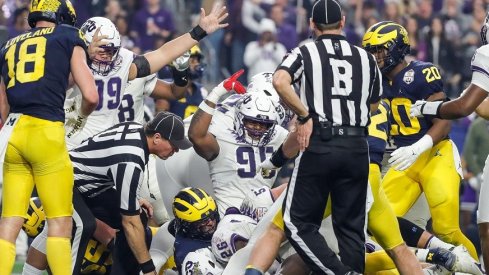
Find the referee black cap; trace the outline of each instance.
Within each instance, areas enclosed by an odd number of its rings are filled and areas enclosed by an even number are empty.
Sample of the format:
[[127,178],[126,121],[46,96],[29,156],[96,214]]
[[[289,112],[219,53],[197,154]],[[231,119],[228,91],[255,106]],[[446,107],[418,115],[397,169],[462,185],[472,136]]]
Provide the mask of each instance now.
[[336,23],[340,21],[342,17],[342,10],[340,4],[335,0],[319,0],[314,3],[312,10],[312,22],[320,24],[331,24]]
[[150,130],[160,134],[163,138],[168,140],[172,144],[180,149],[184,150],[192,147],[192,144],[185,135],[185,131],[184,124],[181,118],[173,113],[162,111],[155,115],[155,116],[152,120],[148,122],[146,127]]

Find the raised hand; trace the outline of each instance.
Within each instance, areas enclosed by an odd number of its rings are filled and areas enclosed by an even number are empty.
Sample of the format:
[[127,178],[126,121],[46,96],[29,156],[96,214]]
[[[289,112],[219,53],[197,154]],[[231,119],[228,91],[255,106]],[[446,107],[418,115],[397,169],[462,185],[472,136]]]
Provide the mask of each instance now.
[[95,58],[98,53],[101,53],[105,50],[101,47],[106,45],[109,43],[107,40],[103,40],[109,37],[107,36],[109,35],[99,35],[100,33],[100,26],[95,32],[95,33],[92,40],[88,46],[88,51],[89,57],[91,60],[95,59]]
[[220,7],[220,5],[215,5],[212,9],[210,13],[206,16],[205,11],[202,7],[201,9],[201,13],[200,17],[199,26],[208,34],[210,34],[216,31],[216,30],[224,28],[228,26],[228,23],[221,23],[222,21],[228,17],[228,13],[226,11],[226,7],[224,6]]
[[244,73],[244,69],[240,69],[239,71],[235,73],[230,77],[225,80],[224,79],[223,86],[227,91],[235,90],[234,91],[239,94],[243,94],[247,91],[246,90],[242,84],[238,80],[239,77]]
[[215,104],[219,101],[220,97],[229,92],[234,90],[236,93],[241,94],[245,93],[246,91],[245,87],[238,81],[238,78],[244,73],[244,69],[242,69],[223,81],[217,86],[212,90],[206,98],[206,100],[211,102]]
[[190,51],[189,49],[188,51],[184,53],[184,54],[177,58],[172,62],[172,65],[179,71],[184,71],[189,67]]

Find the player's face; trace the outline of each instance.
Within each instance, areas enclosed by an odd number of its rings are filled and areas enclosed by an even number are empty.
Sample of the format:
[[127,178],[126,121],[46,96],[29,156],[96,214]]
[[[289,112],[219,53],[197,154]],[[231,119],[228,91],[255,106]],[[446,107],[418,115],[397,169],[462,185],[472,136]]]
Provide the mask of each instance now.
[[207,234],[211,235],[212,234],[216,231],[217,227],[217,220],[210,218],[203,221],[202,222],[202,223],[197,226],[199,232],[203,233],[207,235]]
[[386,48],[382,47],[378,47],[373,51],[371,51],[371,55],[372,54],[375,56],[379,69],[382,69],[384,66],[384,61],[388,54],[388,50]]
[[95,60],[98,61],[104,61],[106,62],[111,61],[114,55],[114,52],[110,50],[105,50],[101,52],[96,54]]
[[171,142],[165,139],[158,136],[155,136],[154,143],[154,149],[152,153],[156,155],[160,158],[165,160],[172,156],[175,153],[179,151],[178,147],[174,146]]
[[244,120],[243,122],[246,130],[248,131],[248,135],[254,140],[259,140],[263,135],[269,128],[267,124],[249,120]]

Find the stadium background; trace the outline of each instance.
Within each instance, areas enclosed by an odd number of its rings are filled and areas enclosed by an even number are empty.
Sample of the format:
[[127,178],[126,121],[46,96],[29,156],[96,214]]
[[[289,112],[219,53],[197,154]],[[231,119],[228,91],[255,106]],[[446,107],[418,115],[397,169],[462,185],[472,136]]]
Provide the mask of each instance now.
[[[200,7],[209,10],[216,2],[224,2],[229,11],[229,27],[206,38],[200,44],[204,58],[202,62],[206,64],[204,74],[200,81],[208,90],[241,67],[249,70],[275,66],[280,62],[267,55],[265,49],[260,61],[266,63],[247,61],[245,52],[249,43],[262,40],[264,32],[272,32],[271,46],[270,51],[274,51],[280,42],[288,51],[302,41],[309,39],[308,20],[313,0],[230,0],[226,1],[214,0],[72,0],[77,13],[79,27],[88,17],[101,16],[111,19],[116,25],[121,35],[123,46],[137,53],[144,53],[189,30],[198,20]],[[471,80],[470,62],[475,49],[481,45],[479,33],[489,5],[489,0],[339,0],[343,7],[347,20],[345,35],[350,42],[360,45],[363,33],[370,25],[382,20],[389,20],[402,24],[408,30],[411,46],[411,53],[408,58],[432,62],[440,67],[444,79],[445,91],[451,98],[457,97]],[[461,229],[472,239],[474,244],[479,245],[474,215],[477,202],[477,188],[484,161],[489,152],[489,123],[472,116],[454,121],[450,135],[457,145],[463,159],[465,168],[465,179],[461,187]],[[27,19],[29,0],[0,0],[0,44],[28,29]],[[148,105],[155,111],[168,109],[168,102],[148,100]],[[21,272],[21,264],[24,257],[23,251],[19,251],[16,272]],[[162,70],[159,78],[168,78],[168,71]],[[287,181],[287,172],[279,181]],[[247,77],[242,75],[241,82],[246,83]]]

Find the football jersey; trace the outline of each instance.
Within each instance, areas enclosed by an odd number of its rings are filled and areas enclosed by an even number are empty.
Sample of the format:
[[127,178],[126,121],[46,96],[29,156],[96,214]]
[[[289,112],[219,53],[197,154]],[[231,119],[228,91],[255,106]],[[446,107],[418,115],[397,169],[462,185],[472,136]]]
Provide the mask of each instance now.
[[388,115],[390,110],[388,105],[385,101],[381,101],[375,114],[371,116],[371,122],[368,128],[368,132],[369,134],[368,138],[369,154],[371,163],[375,163],[381,166],[382,161],[384,152],[386,148],[387,141],[389,129]]
[[391,125],[390,133],[397,147],[408,146],[419,140],[429,130],[432,125],[431,120],[424,117],[409,117],[411,105],[417,100],[425,100],[433,94],[439,92],[443,92],[443,82],[438,68],[431,63],[419,61],[413,61],[398,73],[390,84],[388,89],[383,95],[389,100],[391,111],[389,117]]
[[275,125],[275,132],[272,137],[270,142],[265,146],[252,146],[238,139],[233,126],[224,127],[227,125],[233,125],[230,117],[222,115],[220,120],[214,121],[208,131],[215,136],[220,148],[218,156],[213,160],[208,163],[215,196],[219,211],[222,217],[227,208],[232,207],[239,208],[246,194],[250,188],[258,188],[264,186],[272,187],[279,170],[271,172],[268,176],[264,177],[257,173],[260,164],[271,157],[271,156],[285,140],[289,132],[279,125]]
[[[99,102],[96,108],[88,117],[86,123],[81,132],[71,138],[67,138],[67,146],[70,149],[79,144],[84,140],[114,125],[119,112],[119,107],[122,101],[123,94],[125,90],[128,80],[129,70],[133,60],[133,52],[123,48],[121,48],[113,69],[109,73],[107,76],[103,76],[97,73],[94,73],[95,83],[97,87],[99,96]],[[79,87],[75,86],[74,93],[80,98],[80,92]]]
[[203,93],[202,89],[204,89],[202,85],[194,82],[191,82],[193,94],[186,93],[184,97],[178,100],[170,101],[170,112],[171,112],[179,116],[183,119],[195,113],[198,109],[199,104],[204,100]]
[[179,274],[184,275],[195,275],[199,274],[206,275],[220,275],[223,271],[223,269],[219,262],[215,258],[209,248],[202,248],[195,251],[189,253],[185,258]]
[[215,256],[220,262],[227,263],[237,250],[235,245],[237,241],[243,241],[248,242],[258,223],[253,219],[245,215],[235,214],[228,214],[223,217],[218,226],[212,238],[212,251]]
[[480,87],[489,92],[489,45],[485,45],[478,48],[475,53],[473,57],[471,62],[471,66],[473,74],[472,75],[472,79],[471,83],[476,85]]
[[118,108],[118,114],[114,123],[115,124],[122,122],[130,121],[134,121],[143,124],[144,122],[144,101],[145,97],[151,95],[156,85],[157,79],[156,73],[142,78],[137,78],[128,82],[126,87],[123,93],[122,101]]
[[65,116],[63,107],[70,73],[70,63],[74,47],[79,46],[86,49],[86,45],[77,28],[66,25],[60,25],[55,27],[41,28],[34,28],[7,41],[0,50],[0,72],[6,86],[7,99],[12,113],[20,113],[52,121],[64,121]]

